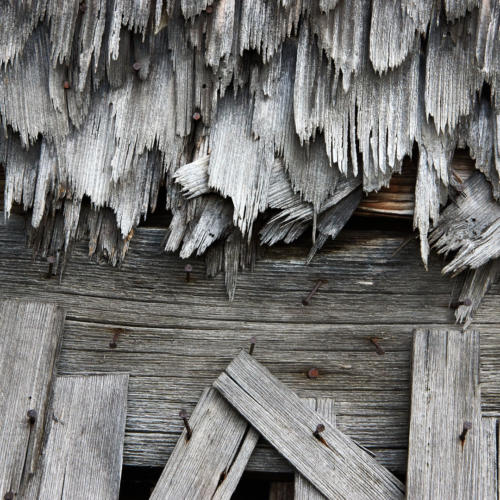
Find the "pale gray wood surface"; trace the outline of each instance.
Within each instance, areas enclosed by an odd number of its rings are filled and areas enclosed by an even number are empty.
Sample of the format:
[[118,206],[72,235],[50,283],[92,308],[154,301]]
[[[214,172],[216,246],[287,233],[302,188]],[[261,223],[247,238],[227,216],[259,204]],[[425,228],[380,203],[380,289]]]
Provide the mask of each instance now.
[[208,499],[229,500],[237,486],[249,458],[260,436],[213,388],[203,392],[203,393],[188,423],[193,434],[187,440],[187,431],[184,429],[165,467],[151,496],[151,500]]
[[[351,439],[330,424],[324,418],[301,401],[295,394],[245,351],[241,351],[214,383],[214,387],[247,419],[249,423],[303,475],[320,491],[328,498],[403,498],[404,487],[400,481],[365,452],[360,449]],[[325,428],[321,435],[322,441],[312,434],[321,423]]]
[[483,417],[482,422],[481,447],[481,490],[479,498],[484,499],[498,500],[499,495],[498,486],[498,469],[499,465],[498,456],[498,419],[493,417]]
[[[448,307],[452,290],[456,298],[461,287],[439,273],[443,262],[431,255],[428,273],[420,263],[416,239],[394,254],[410,234],[403,232],[345,231],[318,253],[308,267],[304,265],[310,246],[266,248],[253,273],[240,273],[234,303],[227,300],[223,275],[212,280],[204,277],[205,267],[201,260],[190,259],[193,269],[191,282],[186,284],[184,268],[186,261],[160,252],[164,229],[142,228],[136,231],[126,260],[120,270],[89,262],[87,245],[77,245],[61,282],[56,277],[47,280],[48,262],[40,259],[33,261],[31,250],[26,248],[23,221],[13,215],[6,225],[0,216],[0,296],[50,301],[62,304],[68,310],[58,371],[65,375],[87,372],[131,371],[124,455],[124,464],[164,467],[183,427],[177,416],[181,407],[192,413],[204,387],[209,386],[241,348],[248,348],[250,337],[257,336],[255,357],[302,397],[334,397],[339,429],[377,454],[377,460],[402,475],[406,467],[410,394],[410,357],[414,325],[436,327],[455,324],[454,311]],[[481,331],[481,371],[483,411],[492,416],[500,412],[500,284],[492,286],[476,316],[475,327]],[[254,470],[268,470],[267,462],[278,471],[293,469],[277,454],[259,445],[247,465]],[[328,280],[306,308],[300,303],[318,279]],[[378,356],[368,338],[380,336],[386,355]],[[108,347],[116,328],[121,329],[115,350]],[[312,380],[305,375],[313,365],[319,369],[319,378]]]
[[[294,478],[294,500],[323,500],[325,497],[305,478],[300,473],[295,473]],[[334,400],[329,398],[320,398],[316,399],[312,398],[308,398],[305,402],[320,415],[326,419],[332,426],[336,425]]]
[[100,500],[117,500],[119,495],[122,466],[123,448],[127,403],[128,374],[106,374],[63,377],[57,377],[54,388],[54,394],[48,422],[48,439],[44,446],[40,467],[29,485],[27,493],[22,497],[28,500],[51,500],[55,499],[82,500],[93,498]]
[[[480,489],[481,465],[481,394],[479,382],[479,333],[475,331],[463,332],[455,330],[437,330],[420,329],[415,332],[412,362],[412,395],[408,458],[407,499],[479,498]],[[463,441],[459,438],[467,421],[471,426]]]
[[[35,473],[41,448],[46,411],[52,380],[54,376],[55,362],[63,332],[64,312],[58,305],[28,302],[5,301],[0,304],[0,499],[8,493],[17,494],[29,475]],[[28,413],[31,409],[33,422],[29,422]]]

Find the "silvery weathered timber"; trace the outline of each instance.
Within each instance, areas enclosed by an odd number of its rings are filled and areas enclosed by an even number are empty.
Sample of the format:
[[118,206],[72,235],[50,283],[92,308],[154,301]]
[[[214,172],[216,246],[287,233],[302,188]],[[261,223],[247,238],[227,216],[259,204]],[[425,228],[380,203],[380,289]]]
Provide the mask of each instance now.
[[56,498],[66,498],[74,500],[84,500],[90,497],[102,500],[116,500],[119,496],[127,402],[128,374],[98,374],[63,377],[58,377],[55,382],[53,399],[47,426],[48,437],[44,447],[39,469],[30,483],[24,499],[50,500]]
[[498,418],[494,417],[482,417],[481,451],[481,489],[479,498],[484,499],[490,499],[497,500],[499,492],[498,487],[498,469],[499,465],[498,456]]
[[204,391],[197,406],[188,422],[175,447],[150,498],[154,500],[190,498],[194,500],[207,498],[221,500],[230,499],[245,469],[246,464],[258,440],[259,434],[213,389]]
[[358,498],[402,498],[404,494],[404,487],[400,481],[365,452],[360,449],[353,441],[326,421],[323,417],[303,403],[298,397],[252,357],[242,350],[213,384],[214,386],[286,459],[320,491],[328,498],[350,497],[354,495]]
[[[305,478],[300,473],[295,473],[294,482],[294,500],[323,500],[325,497]],[[332,426],[336,426],[334,407],[334,400],[329,398],[320,398],[316,399],[312,398],[308,398],[305,402],[314,410],[328,421]]]
[[14,495],[18,493],[29,475],[35,473],[42,444],[44,425],[51,385],[55,371],[55,362],[63,332],[64,312],[58,305],[29,302],[5,301],[0,304],[0,491],[1,499],[10,492]]
[[411,418],[410,425],[407,482],[407,499],[454,498],[479,498],[481,470],[481,395],[479,381],[479,333],[475,331],[439,330],[420,329],[415,332],[413,351]]

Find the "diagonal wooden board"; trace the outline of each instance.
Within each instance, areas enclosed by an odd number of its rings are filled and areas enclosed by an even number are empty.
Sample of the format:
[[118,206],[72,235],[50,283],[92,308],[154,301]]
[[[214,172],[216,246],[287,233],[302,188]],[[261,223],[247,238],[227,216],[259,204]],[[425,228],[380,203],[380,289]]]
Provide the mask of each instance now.
[[236,488],[247,463],[259,438],[258,434],[213,388],[204,391],[189,421],[193,436],[188,440],[185,428],[181,435],[150,498],[154,500],[204,499],[223,500],[229,499]]
[[[215,387],[248,422],[264,437],[304,476],[322,493],[328,498],[386,499],[403,498],[404,487],[402,483],[345,435],[305,403],[251,356],[242,351],[230,364],[214,383]],[[314,437],[313,433],[319,424],[323,424],[325,428],[321,435],[323,442]]]
[[[325,497],[305,478],[301,474],[296,472],[294,478],[294,500],[323,500]],[[328,421],[332,426],[336,426],[336,419],[334,409],[334,400],[330,398],[308,398],[302,400],[311,408],[316,411]]]
[[[7,301],[0,304],[0,498],[18,493],[27,477],[35,472],[42,441],[47,402],[55,369],[55,361],[63,331],[64,313],[60,307],[50,304],[26,302]],[[32,410],[32,423],[28,418],[28,413]]]
[[67,498],[73,500],[85,500],[92,497],[101,500],[116,500],[119,495],[122,466],[123,446],[127,405],[128,374],[116,374],[58,377],[55,382],[53,402],[48,423],[48,435],[39,469],[28,485],[24,499],[51,500],[55,498]]
[[[434,498],[479,498],[480,478],[481,404],[479,377],[479,333],[475,331],[441,330],[420,329],[414,333],[411,410],[409,441],[407,483],[407,498],[420,500]],[[472,425],[463,442],[459,438],[466,421]]]

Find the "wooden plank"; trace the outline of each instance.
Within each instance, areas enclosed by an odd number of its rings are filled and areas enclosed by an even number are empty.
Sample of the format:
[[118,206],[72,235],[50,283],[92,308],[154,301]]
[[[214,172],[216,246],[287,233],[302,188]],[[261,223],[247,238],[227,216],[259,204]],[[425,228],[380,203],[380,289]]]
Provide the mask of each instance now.
[[27,302],[6,301],[0,304],[0,499],[8,493],[17,494],[24,483],[28,475],[35,472],[41,448],[48,397],[54,373],[56,357],[62,336],[64,319],[64,312],[57,305]]
[[[45,278],[49,267],[45,259],[33,259],[31,250],[25,247],[24,220],[14,215],[6,222],[0,216],[0,288],[2,297],[57,301],[68,311],[61,354],[58,360],[58,374],[70,375],[87,372],[131,371],[124,455],[124,464],[164,467],[182,431],[177,412],[184,406],[191,413],[200,395],[241,348],[247,348],[249,337],[257,336],[257,358],[300,396],[333,397],[336,401],[338,428],[377,454],[376,459],[400,475],[406,472],[410,393],[410,361],[414,324],[431,327],[453,326],[455,319],[449,304],[455,281],[440,275],[441,260],[431,256],[428,273],[423,272],[415,239],[393,255],[411,232],[343,231],[335,241],[326,245],[308,267],[303,264],[309,249],[308,244],[264,248],[254,272],[240,274],[234,303],[228,303],[223,276],[207,280],[203,260],[189,259],[193,267],[191,283],[185,283],[184,260],[159,251],[165,230],[156,228],[137,228],[126,260],[120,270],[88,262],[88,245],[77,244],[62,280]],[[476,317],[475,328],[481,329],[481,372],[483,411],[493,415],[500,412],[500,323],[498,317],[500,287],[497,283],[487,295]],[[252,470],[291,470],[290,465],[271,449],[258,446],[247,465]],[[306,308],[300,302],[320,277],[329,280]],[[378,357],[368,337],[380,337],[386,354]],[[122,330],[115,350],[109,347],[115,328]],[[313,366],[320,370],[318,379],[308,379],[306,373]],[[460,285],[456,284],[453,297],[457,296]]]
[[188,440],[187,428],[184,430],[175,447],[150,498],[154,500],[167,499],[177,500],[182,498],[197,499],[230,499],[237,486],[249,458],[258,440],[258,433],[213,389],[205,390],[189,422],[192,434]]
[[[294,500],[322,500],[325,498],[305,477],[298,473],[295,473],[294,480]],[[308,406],[314,410],[333,426],[336,426],[336,421],[334,407],[334,400],[330,398],[321,398],[317,399],[313,398],[309,398],[305,401]]]
[[294,484],[290,481],[277,481],[271,483],[269,494],[269,500],[294,500]]
[[25,497],[40,500],[51,500],[55,498],[66,498],[74,500],[84,500],[90,497],[102,500],[115,500],[119,496],[127,402],[128,374],[113,374],[111,375],[93,375],[62,377],[56,379],[47,439],[40,468],[28,487],[28,492]]
[[[404,485],[346,436],[327,422],[316,412],[303,403],[298,397],[252,357],[242,351],[230,364],[214,383],[214,386],[284,457],[320,491],[328,498],[348,497],[365,498],[403,498]],[[318,425],[325,426],[320,439],[315,437],[314,433]]]
[[494,417],[482,417],[482,423],[481,446],[481,491],[479,499],[498,499],[499,495],[498,488],[498,419]]
[[[413,352],[412,390],[407,481],[407,499],[446,498],[479,498],[481,454],[480,450],[481,428],[479,370],[479,335],[478,331],[434,330],[420,329],[415,332]],[[463,442],[459,437],[466,425],[470,427]]]

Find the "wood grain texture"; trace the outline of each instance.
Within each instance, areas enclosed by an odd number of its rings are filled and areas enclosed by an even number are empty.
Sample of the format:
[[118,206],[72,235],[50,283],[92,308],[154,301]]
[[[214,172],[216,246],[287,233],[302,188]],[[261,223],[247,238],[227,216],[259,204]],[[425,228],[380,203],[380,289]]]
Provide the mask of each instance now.
[[[449,309],[450,297],[457,297],[461,284],[439,274],[443,263],[431,254],[428,273],[420,264],[416,239],[397,251],[410,234],[403,232],[344,231],[317,254],[309,266],[304,265],[310,246],[264,248],[253,273],[239,273],[237,293],[232,304],[227,299],[223,276],[207,280],[203,260],[189,259],[193,267],[191,283],[185,283],[184,260],[160,252],[164,229],[139,228],[132,239],[127,257],[120,270],[89,262],[87,245],[77,244],[62,280],[46,278],[49,265],[44,259],[33,260],[31,251],[25,247],[24,221],[14,215],[6,222],[0,217],[0,296],[55,301],[67,309],[62,349],[58,362],[58,373],[68,375],[86,372],[130,372],[124,464],[164,467],[183,429],[177,413],[183,407],[191,414],[204,388],[212,382],[241,348],[248,348],[250,337],[258,337],[254,356],[302,397],[334,397],[339,429],[377,454],[377,460],[402,476],[406,471],[410,393],[410,362],[414,326],[445,327],[455,324],[453,309]],[[483,412],[489,415],[500,414],[500,324],[498,319],[500,284],[495,284],[485,298],[477,314],[474,327],[481,331],[481,371]],[[288,463],[270,448],[258,446],[247,466],[255,471],[292,471]],[[300,303],[318,278],[328,280],[306,308]],[[379,337],[387,354],[378,356],[368,338]],[[306,373],[313,366],[320,370],[318,379],[308,379]],[[120,331],[115,350],[108,347],[116,331]]]
[[151,500],[206,499],[229,500],[237,486],[249,458],[259,438],[258,433],[213,389],[204,391],[189,421],[192,433],[189,440],[186,429],[182,433],[169,459],[151,496]]
[[499,498],[498,483],[498,469],[499,465],[498,460],[498,419],[493,417],[482,417],[482,423],[481,446],[481,490],[479,498],[496,500]]
[[[295,473],[294,480],[294,500],[322,500],[325,498],[305,477],[298,473]],[[316,411],[320,415],[326,419],[332,426],[336,426],[336,421],[334,408],[335,408],[334,400],[329,398],[317,398],[319,399],[309,398],[304,401],[308,406]]]
[[60,377],[56,379],[50,418],[48,422],[48,438],[44,448],[40,467],[28,487],[25,499],[50,500],[56,498],[78,500],[93,498],[101,500],[115,500],[119,497],[127,403],[128,374],[109,374]]
[[[17,494],[23,486],[29,475],[35,473],[43,439],[43,432],[49,395],[55,368],[55,362],[63,332],[64,312],[58,305],[29,302],[5,301],[0,304],[0,488],[0,498],[9,492]],[[28,413],[32,410],[32,423],[28,417]]]
[[272,482],[270,487],[269,494],[269,500],[294,500],[294,483],[285,481],[275,481],[277,482]]
[[[413,352],[412,393],[408,459],[407,499],[448,498],[479,498],[481,470],[481,416],[479,374],[479,335],[477,331],[464,332],[453,330],[436,330],[420,329],[415,332]],[[459,437],[467,421],[471,426],[463,442]]]
[[[404,487],[395,477],[341,432],[326,421],[323,417],[303,403],[296,395],[246,352],[241,351],[214,383],[214,387],[271,443],[286,459],[320,491],[328,498],[346,498],[354,496],[358,498],[403,498]],[[322,441],[312,434],[321,423],[325,428],[321,435]]]

